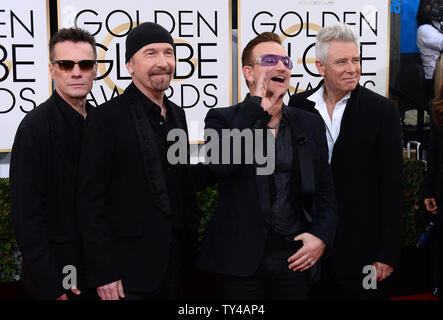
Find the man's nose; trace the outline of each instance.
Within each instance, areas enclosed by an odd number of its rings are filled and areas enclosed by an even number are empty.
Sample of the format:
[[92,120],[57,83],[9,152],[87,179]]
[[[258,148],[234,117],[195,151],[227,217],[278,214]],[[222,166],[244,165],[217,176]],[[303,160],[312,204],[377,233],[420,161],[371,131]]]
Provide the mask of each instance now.
[[81,70],[78,64],[74,64],[74,66],[71,72],[73,76],[77,76],[75,77],[81,76],[82,71]]
[[349,61],[346,66],[346,70],[348,73],[352,73],[352,74],[356,72],[357,68],[356,63],[353,61]]
[[280,58],[276,66],[278,69],[282,69],[286,70],[286,68],[281,59]]
[[157,65],[163,67],[169,66],[168,65],[168,61],[166,57],[164,56],[166,55],[161,54],[159,55],[158,56]]

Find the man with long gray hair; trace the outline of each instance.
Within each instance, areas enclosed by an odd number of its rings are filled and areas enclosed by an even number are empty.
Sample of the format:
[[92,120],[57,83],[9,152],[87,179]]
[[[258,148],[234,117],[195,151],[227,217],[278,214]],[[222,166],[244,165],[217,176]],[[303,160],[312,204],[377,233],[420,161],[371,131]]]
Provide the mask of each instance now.
[[[392,102],[360,85],[361,64],[358,39],[351,27],[342,23],[326,27],[319,31],[315,48],[316,52],[316,66],[323,79],[316,89],[292,96],[289,105],[319,114],[325,122],[329,153],[329,157],[336,189],[340,221],[332,251],[324,270],[323,280],[329,281],[325,287],[334,292],[334,297],[356,299],[382,298],[383,294],[378,282],[385,280],[391,274],[400,254],[400,234],[402,203],[402,151],[399,112]],[[376,276],[377,281],[369,276]]]

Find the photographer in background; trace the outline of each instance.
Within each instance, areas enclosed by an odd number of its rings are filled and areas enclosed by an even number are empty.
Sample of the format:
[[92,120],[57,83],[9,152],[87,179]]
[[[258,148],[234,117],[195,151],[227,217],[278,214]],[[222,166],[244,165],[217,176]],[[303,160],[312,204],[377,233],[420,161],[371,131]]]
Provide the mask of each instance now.
[[433,79],[436,62],[443,48],[443,0],[420,0],[418,11],[416,16],[418,29],[417,32],[417,45],[419,49],[424,72],[424,103],[427,109],[428,103],[434,96],[434,83]]

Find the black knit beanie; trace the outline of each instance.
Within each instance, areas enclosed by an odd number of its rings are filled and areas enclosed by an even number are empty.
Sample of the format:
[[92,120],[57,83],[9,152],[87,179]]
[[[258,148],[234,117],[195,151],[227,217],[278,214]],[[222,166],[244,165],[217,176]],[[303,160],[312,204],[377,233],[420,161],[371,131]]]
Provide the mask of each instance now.
[[158,24],[151,22],[145,22],[134,28],[130,31],[126,39],[126,44],[125,63],[140,49],[146,45],[153,43],[170,43],[174,48],[174,43],[173,39],[171,35],[165,28]]

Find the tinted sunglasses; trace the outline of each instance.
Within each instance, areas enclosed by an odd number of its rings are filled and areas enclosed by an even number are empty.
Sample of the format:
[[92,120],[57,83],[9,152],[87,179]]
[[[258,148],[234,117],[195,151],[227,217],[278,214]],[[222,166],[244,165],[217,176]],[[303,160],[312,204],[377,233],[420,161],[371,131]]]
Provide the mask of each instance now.
[[266,55],[262,55],[255,60],[254,62],[255,64],[259,64],[262,66],[273,66],[277,65],[279,61],[282,61],[283,65],[290,70],[293,68],[293,64],[291,59],[287,56],[283,56],[274,54],[264,54]]
[[82,60],[77,62],[70,60],[52,60],[51,63],[54,64],[58,64],[60,70],[68,72],[72,70],[74,68],[75,64],[78,64],[79,68],[83,71],[88,71],[92,70],[92,69],[96,63],[96,60]]

